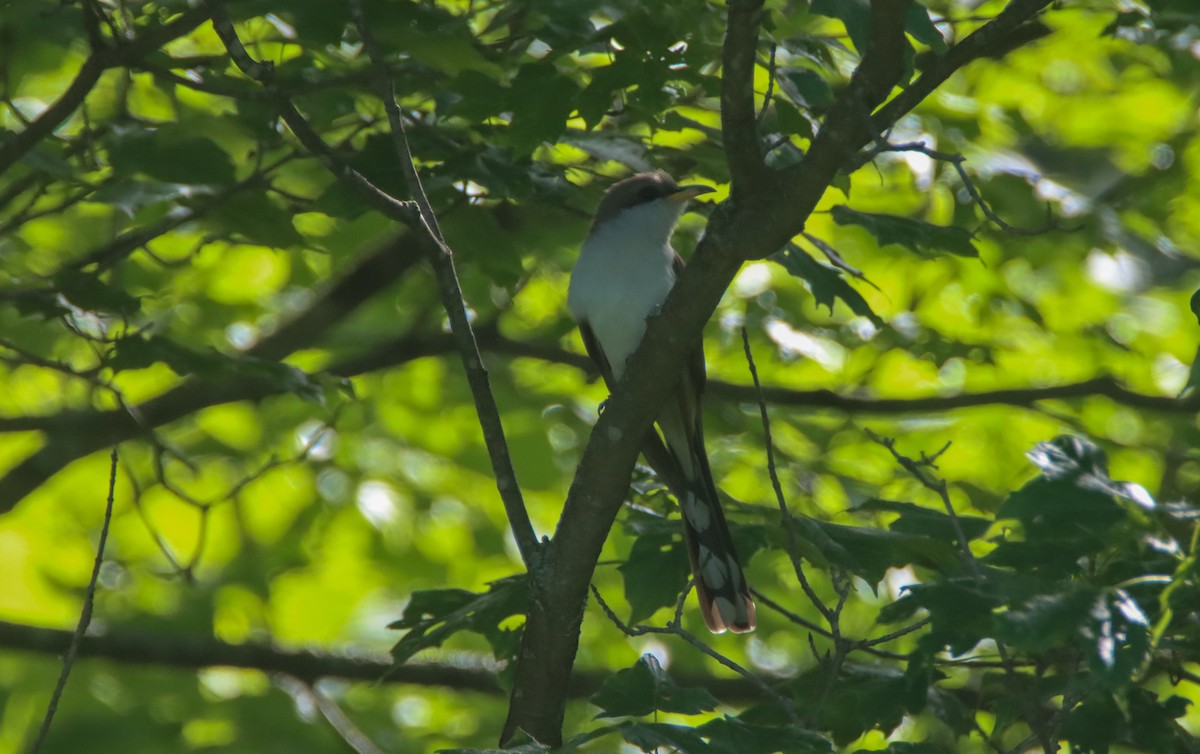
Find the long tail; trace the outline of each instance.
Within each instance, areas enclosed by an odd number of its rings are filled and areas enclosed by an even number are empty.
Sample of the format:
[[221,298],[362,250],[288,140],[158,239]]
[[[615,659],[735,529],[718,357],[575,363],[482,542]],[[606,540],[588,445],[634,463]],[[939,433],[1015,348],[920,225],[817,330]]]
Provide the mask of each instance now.
[[670,454],[678,465],[687,489],[675,490],[680,503],[684,525],[685,539],[702,614],[709,629],[715,634],[728,630],[738,633],[751,632],[756,626],[756,611],[717,493],[708,463],[698,411],[691,422],[685,423],[673,400],[665,407],[659,421]]

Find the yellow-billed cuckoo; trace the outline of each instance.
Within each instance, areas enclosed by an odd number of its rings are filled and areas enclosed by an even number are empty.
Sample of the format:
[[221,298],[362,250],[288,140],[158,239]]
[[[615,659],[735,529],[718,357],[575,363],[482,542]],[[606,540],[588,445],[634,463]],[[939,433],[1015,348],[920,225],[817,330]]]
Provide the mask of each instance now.
[[[604,195],[571,277],[567,305],[578,324],[586,349],[611,391],[646,331],[646,318],[662,305],[684,263],[670,245],[670,237],[689,199],[713,190],[704,186],[680,186],[665,172],[640,173],[615,183]],[[755,627],[755,608],[720,505],[705,450],[701,414],[701,398],[706,378],[702,344],[697,345],[673,394],[663,406],[656,420],[667,445],[665,452],[653,430],[647,438],[649,449],[643,448],[652,464],[673,463],[672,472],[665,475],[680,503],[689,558],[704,619],[711,632],[748,632]]]

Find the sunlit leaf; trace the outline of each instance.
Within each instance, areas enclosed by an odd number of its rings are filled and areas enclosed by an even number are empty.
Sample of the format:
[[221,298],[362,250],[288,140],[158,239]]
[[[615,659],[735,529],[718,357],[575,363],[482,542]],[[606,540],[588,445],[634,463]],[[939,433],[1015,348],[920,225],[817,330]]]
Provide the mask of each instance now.
[[840,225],[856,225],[864,228],[874,236],[880,245],[897,244],[921,255],[931,257],[946,253],[964,257],[979,257],[978,251],[972,241],[973,235],[966,229],[954,226],[940,226],[909,218],[896,215],[861,212],[841,204],[830,209],[833,219]]

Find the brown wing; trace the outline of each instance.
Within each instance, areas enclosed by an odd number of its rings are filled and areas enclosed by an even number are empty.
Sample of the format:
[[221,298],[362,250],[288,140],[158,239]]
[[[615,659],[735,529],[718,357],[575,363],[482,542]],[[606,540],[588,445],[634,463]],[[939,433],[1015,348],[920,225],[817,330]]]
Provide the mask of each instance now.
[[612,369],[604,352],[594,334],[589,324],[585,321],[579,321],[578,326],[587,353],[596,367],[611,393],[615,387]]
[[[666,448],[655,429],[650,428],[643,440],[641,451],[649,464],[671,489],[676,490],[683,489],[686,485],[686,479],[675,459]],[[579,329],[586,351],[600,373],[611,393],[615,386],[615,381],[611,367],[606,356],[589,324],[585,321],[579,323]]]

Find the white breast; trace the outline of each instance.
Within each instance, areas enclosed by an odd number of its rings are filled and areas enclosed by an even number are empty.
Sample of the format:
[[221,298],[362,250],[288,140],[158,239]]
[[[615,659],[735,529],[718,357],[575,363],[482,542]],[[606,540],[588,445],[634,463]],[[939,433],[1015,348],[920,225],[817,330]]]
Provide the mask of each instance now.
[[676,279],[672,266],[674,254],[669,244],[669,237],[681,209],[677,204],[659,201],[630,209],[596,229],[584,244],[572,274],[568,294],[568,306],[576,321],[588,322],[618,379],[623,373],[627,359],[632,355],[643,335],[647,318],[665,299]]

